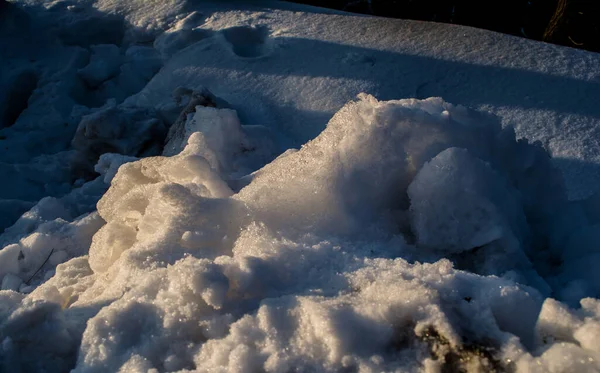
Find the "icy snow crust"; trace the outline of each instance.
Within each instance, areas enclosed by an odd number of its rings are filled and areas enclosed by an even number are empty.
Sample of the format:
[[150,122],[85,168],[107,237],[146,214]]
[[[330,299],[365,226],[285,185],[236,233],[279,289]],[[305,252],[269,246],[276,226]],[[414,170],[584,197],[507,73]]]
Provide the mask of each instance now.
[[[591,186],[598,157],[595,96],[598,56],[466,28],[316,13],[315,9],[274,3],[242,9],[242,4],[193,5],[180,1],[99,2],[23,2],[9,11],[30,21],[28,40],[17,48],[0,38],[11,58],[3,61],[1,104],[31,93],[21,114],[9,111],[10,124],[0,123],[9,151],[1,153],[0,174],[13,177],[14,183],[0,195],[1,211],[21,217],[0,236],[0,366],[2,371],[99,372],[195,371],[204,372],[376,372],[505,371],[528,372],[600,372],[600,249],[600,197]],[[47,42],[57,48],[52,56],[38,49],[36,66],[25,58]],[[533,47],[540,61],[506,60]],[[41,118],[62,142],[42,141]],[[481,110],[474,110],[436,98],[419,99],[435,93]],[[473,43],[450,40],[447,32],[473,39]],[[49,25],[55,20],[47,35],[35,34],[36,28]],[[322,70],[326,59],[335,61],[336,69]],[[514,104],[519,95],[526,95],[531,104]],[[497,85],[472,84],[484,76]],[[2,24],[9,33],[19,29],[16,23]],[[570,102],[554,97],[558,86]],[[358,24],[360,37],[348,37]]]
[[[3,293],[3,363],[35,369],[67,370],[76,361],[75,372],[177,370],[216,371],[432,371],[443,369],[540,371],[598,371],[600,355],[597,342],[600,318],[600,301],[585,297],[577,311],[545,295],[562,290],[572,277],[562,275],[579,257],[556,265],[556,255],[570,252],[568,244],[551,253],[549,246],[560,227],[552,224],[568,207],[560,175],[541,146],[515,140],[514,131],[484,116],[436,99],[379,102],[371,96],[364,95],[340,110],[318,137],[296,151],[288,151],[250,176],[251,180],[238,194],[231,189],[236,173],[256,155],[241,148],[255,148],[233,110],[198,106],[186,123],[187,145],[172,157],[150,157],[122,165],[98,205],[98,215],[106,222],[93,237],[88,255],[58,265],[55,275],[27,296],[8,291]],[[38,232],[1,251],[5,256],[20,250],[26,256],[58,235],[53,231],[42,238]],[[560,233],[576,241],[582,232],[565,231]],[[80,223],[81,228],[67,227],[77,234],[93,222]],[[70,242],[56,242],[53,246],[69,248]]]

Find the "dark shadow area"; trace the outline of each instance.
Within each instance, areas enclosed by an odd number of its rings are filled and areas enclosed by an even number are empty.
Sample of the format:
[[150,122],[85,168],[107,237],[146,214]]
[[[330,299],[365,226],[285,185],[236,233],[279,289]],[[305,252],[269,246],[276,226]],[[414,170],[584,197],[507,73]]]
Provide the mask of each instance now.
[[28,102],[29,98],[38,85],[38,77],[34,71],[26,69],[15,75],[11,82],[9,84],[8,91],[5,98],[5,102],[0,104],[0,108],[4,107],[4,112],[0,122],[0,128],[5,127],[9,127],[13,125],[21,114],[28,106]]
[[125,30],[125,22],[120,18],[113,15],[106,15],[102,17],[91,16],[87,19],[77,20],[68,28],[60,30],[59,35],[60,40],[66,45],[76,45],[84,47],[94,44],[110,44],[121,45],[123,41]]
[[0,199],[0,235],[4,232],[5,228],[6,228],[13,224],[21,217],[21,215],[33,207],[34,203],[32,202],[18,200],[14,200]]
[[[0,1],[0,131],[0,156],[7,156],[0,161],[0,178],[5,182],[0,191],[0,233],[15,222],[20,215],[45,196],[61,197],[77,187],[79,166],[85,162],[82,155],[79,163],[76,155],[68,158],[62,157],[61,153],[72,150],[71,142],[80,122],[79,118],[71,116],[74,104],[82,104],[90,108],[103,106],[109,97],[93,87],[86,87],[76,72],[89,64],[92,51],[91,46],[98,44],[114,44],[122,59],[120,68],[128,63],[125,54],[128,47],[143,44],[133,37],[125,39],[127,31],[135,36],[139,30],[120,16],[101,12],[88,3],[72,1],[64,1],[41,5]],[[87,165],[86,173],[97,177],[92,165]],[[164,133],[156,134],[156,143],[163,144]],[[123,91],[129,95],[128,89],[134,85],[126,81]],[[39,118],[38,113],[48,113],[50,118],[46,124],[45,117]],[[136,71],[132,67],[122,75]],[[117,101],[122,101],[125,97],[116,97]],[[47,168],[40,164],[46,162]]]

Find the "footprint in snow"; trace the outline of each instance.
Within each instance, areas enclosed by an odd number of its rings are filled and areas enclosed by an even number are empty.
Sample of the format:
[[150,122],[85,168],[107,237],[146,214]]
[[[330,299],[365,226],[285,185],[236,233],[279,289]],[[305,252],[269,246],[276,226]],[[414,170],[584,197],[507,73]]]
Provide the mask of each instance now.
[[240,26],[221,30],[222,33],[226,42],[230,45],[232,52],[239,57],[246,58],[257,58],[267,55],[271,49],[270,39],[268,38],[269,32],[267,27],[263,26],[258,26],[254,27],[250,26]]

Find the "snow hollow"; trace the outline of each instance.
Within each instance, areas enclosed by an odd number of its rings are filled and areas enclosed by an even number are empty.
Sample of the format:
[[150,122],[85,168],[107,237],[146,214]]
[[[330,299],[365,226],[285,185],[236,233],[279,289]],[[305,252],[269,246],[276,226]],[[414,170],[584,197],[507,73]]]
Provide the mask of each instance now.
[[600,55],[465,27],[358,16],[280,2],[111,1],[18,0],[0,4],[0,372],[600,372],[600,156]]

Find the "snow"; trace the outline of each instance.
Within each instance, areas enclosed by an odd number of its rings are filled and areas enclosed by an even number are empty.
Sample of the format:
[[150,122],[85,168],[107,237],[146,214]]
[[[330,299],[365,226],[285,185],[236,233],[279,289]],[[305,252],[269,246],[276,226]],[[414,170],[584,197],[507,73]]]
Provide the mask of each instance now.
[[599,134],[597,106],[599,59],[598,55],[463,27],[355,16],[291,4],[267,2],[253,4],[170,1],[23,1],[4,4],[0,17],[0,66],[0,177],[0,229],[0,365],[2,371],[103,372],[251,372],[326,371],[390,372],[491,371],[542,372],[600,372],[600,250]]
[[79,77],[91,88],[96,88],[101,84],[117,74],[121,64],[119,56],[119,48],[113,44],[107,44],[105,45],[95,45],[91,46],[92,55],[91,55],[89,64],[85,67],[78,70]]

